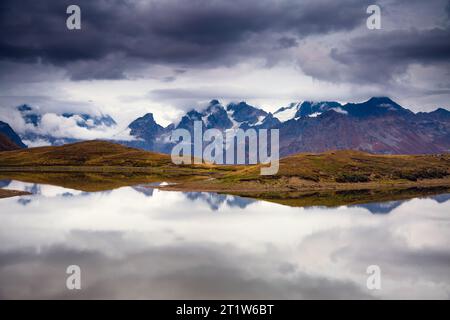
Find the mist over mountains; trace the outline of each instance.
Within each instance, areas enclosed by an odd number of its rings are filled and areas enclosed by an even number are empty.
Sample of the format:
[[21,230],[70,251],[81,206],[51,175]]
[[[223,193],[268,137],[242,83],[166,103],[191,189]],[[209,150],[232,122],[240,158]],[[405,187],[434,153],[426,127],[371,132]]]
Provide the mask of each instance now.
[[[8,124],[2,122],[1,133],[19,147],[39,145],[59,145],[82,140],[89,140],[89,132],[102,131],[101,139],[117,142],[125,145],[156,152],[169,153],[174,145],[170,140],[172,130],[182,128],[192,132],[195,121],[201,121],[204,129],[214,128],[223,131],[242,129],[280,129],[280,155],[284,156],[301,152],[322,152],[330,150],[350,149],[383,154],[421,154],[442,153],[450,151],[450,112],[442,108],[429,112],[414,113],[386,97],[374,97],[364,102],[343,104],[333,101],[324,101],[318,102],[308,101],[292,103],[279,109],[272,114],[245,102],[223,104],[217,100],[211,100],[203,110],[192,110],[183,115],[179,121],[164,127],[156,122],[152,113],[148,113],[131,122],[121,136],[113,133],[117,123],[111,116],[102,114],[98,115],[67,113],[52,116],[41,114],[30,105],[16,107],[26,125],[26,130],[18,130],[16,134]],[[88,138],[81,138],[74,135],[64,135],[59,124],[56,134],[41,129],[44,121],[48,124],[51,120],[66,122],[74,130],[84,134]]]

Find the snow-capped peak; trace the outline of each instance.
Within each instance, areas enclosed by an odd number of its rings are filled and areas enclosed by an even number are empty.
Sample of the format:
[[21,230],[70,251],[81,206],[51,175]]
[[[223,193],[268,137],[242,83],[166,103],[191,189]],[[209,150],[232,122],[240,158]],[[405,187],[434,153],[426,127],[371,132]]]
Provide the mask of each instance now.
[[273,115],[277,118],[282,122],[284,122],[290,120],[294,118],[301,105],[301,103],[300,102],[290,103],[288,107],[283,107],[277,110]]

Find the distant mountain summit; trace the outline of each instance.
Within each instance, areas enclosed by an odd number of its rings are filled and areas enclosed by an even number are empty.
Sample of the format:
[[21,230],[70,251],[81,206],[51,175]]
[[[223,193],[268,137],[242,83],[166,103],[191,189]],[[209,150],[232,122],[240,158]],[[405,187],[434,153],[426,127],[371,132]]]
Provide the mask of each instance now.
[[264,110],[253,107],[244,102],[236,103],[230,103],[225,107],[217,100],[211,100],[203,111],[190,110],[186,115],[182,117],[180,123],[174,127],[177,128],[183,128],[188,130],[192,130],[194,121],[202,121],[203,127],[207,129],[214,128],[221,130],[244,128],[248,128],[262,123],[262,122],[268,114]]
[[310,117],[316,117],[326,112],[331,111],[355,117],[364,117],[380,115],[384,115],[391,112],[402,112],[411,114],[412,112],[402,107],[387,97],[374,97],[363,103],[348,103],[344,105],[334,101],[320,101],[322,102],[307,101],[300,103],[293,103],[286,107],[281,108],[274,113],[274,116],[279,118],[281,122],[283,122],[294,119]]
[[204,112],[202,112],[202,120],[204,124],[207,129],[214,128],[221,130],[229,129],[233,126],[233,122],[230,119],[227,112],[224,107],[220,104],[218,100],[212,100]]
[[131,135],[139,138],[146,139],[153,139],[160,134],[161,134],[164,128],[156,123],[152,113],[147,113],[147,114],[133,121],[129,126],[131,130]]
[[273,115],[281,122],[283,122],[294,119],[300,107],[301,103],[300,103],[294,102],[296,103],[291,103],[286,107],[282,107],[277,110]]
[[170,141],[165,142],[161,140],[161,139],[165,132],[165,128],[156,123],[152,113],[148,113],[145,115],[137,119],[130,123],[128,127],[130,130],[130,135],[137,139],[122,143],[129,146],[151,151],[165,152],[165,147]]
[[236,104],[231,102],[227,107],[227,111],[234,122],[240,128],[248,128],[256,125],[261,124],[267,115],[265,111],[249,105],[245,102],[241,102]]
[[397,114],[409,115],[413,115],[412,111],[404,108],[389,98],[385,97],[374,97],[363,103],[348,103],[341,108],[346,111],[349,115],[357,117],[383,116],[394,113]]
[[323,113],[328,111],[333,110],[337,112],[346,113],[342,111],[342,106],[340,103],[336,102],[331,102],[327,101],[323,102],[319,102],[305,101],[300,105],[298,110],[296,114],[295,113],[295,118],[306,117],[315,117]]
[[280,151],[283,155],[300,152],[321,152],[329,150],[337,150],[348,149],[385,154],[422,154],[450,152],[450,119],[444,116],[438,117],[435,112],[446,114],[446,110],[415,114],[386,97],[375,97],[361,103],[350,103],[340,106],[333,104],[329,110],[322,112],[315,117],[299,118],[283,123],[280,127]]
[[321,114],[330,110],[333,110],[337,112],[341,112],[346,113],[342,110],[342,106],[340,103],[331,101],[316,102],[312,101],[306,101],[302,102],[291,103],[289,106],[278,109],[274,114],[281,122],[284,122],[295,119],[309,117],[316,117]]

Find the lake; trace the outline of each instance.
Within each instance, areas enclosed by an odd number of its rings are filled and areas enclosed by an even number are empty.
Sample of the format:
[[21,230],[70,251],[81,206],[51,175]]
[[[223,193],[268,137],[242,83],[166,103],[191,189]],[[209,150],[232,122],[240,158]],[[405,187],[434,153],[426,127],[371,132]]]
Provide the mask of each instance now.
[[[123,299],[324,299],[383,299],[450,298],[450,195],[446,194],[425,198],[329,208],[323,207],[290,207],[268,202],[211,193],[163,191],[146,186],[124,187],[110,191],[85,192],[54,186],[3,180],[0,185],[9,189],[30,191],[34,195],[0,199],[0,298]],[[81,290],[68,290],[66,285],[68,265],[78,265],[81,270]],[[376,264],[380,269],[381,288],[372,290],[367,287],[367,267]]]

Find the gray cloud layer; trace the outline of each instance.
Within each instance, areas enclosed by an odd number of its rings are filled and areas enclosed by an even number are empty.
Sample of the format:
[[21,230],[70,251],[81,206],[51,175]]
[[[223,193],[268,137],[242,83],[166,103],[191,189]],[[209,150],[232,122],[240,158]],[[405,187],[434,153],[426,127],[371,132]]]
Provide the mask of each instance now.
[[425,65],[440,65],[448,68],[450,63],[450,29],[440,29],[436,28],[429,30],[419,30],[415,29],[405,30],[396,30],[388,32],[358,37],[350,40],[345,48],[341,50],[336,49],[331,51],[331,57],[339,63],[349,67],[350,72],[347,73],[352,81],[375,82],[389,81],[392,76],[397,75],[406,71],[408,66],[415,63]]
[[[60,99],[67,97],[63,89],[82,80],[121,80],[152,79],[158,82],[147,90],[150,94],[131,92],[134,84],[130,81],[122,89],[122,95],[143,103],[161,103],[175,108],[192,106],[197,102],[214,98],[254,99],[267,105],[270,99],[327,99],[347,101],[366,99],[370,95],[389,95],[420,110],[431,109],[437,106],[447,107],[450,86],[450,0],[437,0],[430,3],[421,1],[385,0],[375,1],[381,6],[382,30],[368,30],[365,25],[368,15],[365,10],[372,0],[214,0],[152,0],[148,1],[134,0],[80,0],[75,3],[81,7],[82,30],[72,31],[66,29],[66,8],[73,1],[65,0],[57,1],[5,0],[0,3],[0,89],[4,95],[0,97],[0,103],[8,106],[5,96],[17,96],[19,103],[35,103],[29,97],[39,95],[55,98],[55,92],[61,90]],[[77,100],[83,92],[86,100],[97,100],[104,105],[106,94],[93,97],[82,88],[71,100]],[[266,82],[260,71],[270,70],[273,83]],[[319,82],[311,84],[309,77]],[[51,82],[51,89],[45,82]],[[245,77],[253,72],[253,77]]]
[[144,6],[134,1],[93,1],[81,0],[76,3],[82,8],[82,31],[68,31],[65,25],[65,9],[72,1],[7,1],[2,1],[0,20],[0,59],[31,62],[41,59],[46,63],[65,66],[75,79],[102,78],[112,79],[124,77],[124,71],[140,60],[152,63],[180,63],[188,65],[207,64],[232,64],[247,56],[264,55],[269,51],[298,46],[298,39],[309,36],[353,29],[364,22],[367,17],[363,9],[369,1],[351,0],[335,2],[327,1],[256,0],[236,1],[181,0],[153,1]]

